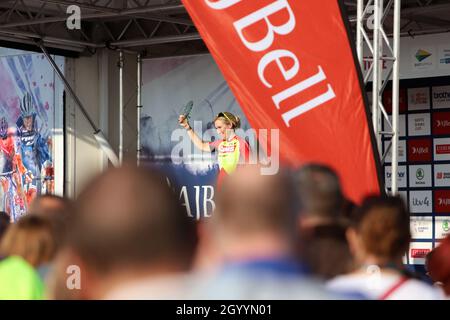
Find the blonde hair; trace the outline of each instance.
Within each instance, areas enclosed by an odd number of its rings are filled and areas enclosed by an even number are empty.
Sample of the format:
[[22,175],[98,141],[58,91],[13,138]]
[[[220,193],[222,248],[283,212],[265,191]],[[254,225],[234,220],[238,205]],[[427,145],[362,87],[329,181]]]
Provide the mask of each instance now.
[[37,267],[52,260],[56,251],[56,243],[53,229],[51,223],[45,218],[33,215],[29,215],[22,218],[16,223],[10,226],[2,239],[0,246],[0,255],[9,256],[20,256],[33,266]]
[[227,112],[220,112],[216,117],[214,120],[215,123],[218,120],[220,120],[224,122],[225,124],[233,126],[232,127],[232,129],[235,129],[240,127],[241,123],[241,121],[239,117],[232,114],[233,113]]

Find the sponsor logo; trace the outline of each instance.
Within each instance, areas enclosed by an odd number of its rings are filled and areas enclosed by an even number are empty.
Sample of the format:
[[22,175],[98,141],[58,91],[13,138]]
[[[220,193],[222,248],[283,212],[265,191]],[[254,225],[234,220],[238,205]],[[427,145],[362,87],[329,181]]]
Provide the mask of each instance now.
[[427,147],[413,147],[412,150],[413,150],[413,154],[416,154],[421,155],[429,153],[429,148]]
[[[419,186],[426,186],[431,187],[432,183],[431,165],[421,165],[419,166],[409,166],[409,169],[410,187]],[[431,197],[432,196],[427,194],[430,199]],[[417,197],[421,197],[417,195]],[[421,196],[423,197],[424,195]]]
[[428,104],[428,94],[424,92],[416,92],[410,95],[410,97],[411,103],[414,105],[419,105]]
[[450,190],[435,190],[434,194],[436,207],[435,211],[439,213],[443,213],[450,212]]
[[438,128],[441,127],[449,127],[450,125],[450,121],[448,120],[436,120],[436,123]]
[[427,139],[420,139],[416,140],[410,140],[407,142],[408,146],[408,161],[414,162],[421,161],[431,161],[432,157],[432,155],[431,151],[433,150],[431,145],[432,141],[433,140]]
[[443,145],[436,145],[436,153],[439,154],[450,154],[450,144],[447,144]]
[[413,221],[412,224],[413,230],[416,235],[415,237],[413,233],[413,237],[417,238],[418,236],[420,239],[420,234],[425,234],[430,232],[431,230],[431,219],[430,221],[426,221],[416,220],[417,221]]
[[425,174],[423,169],[421,168],[420,168],[416,170],[416,178],[420,181],[424,179]]
[[416,53],[416,55],[415,56],[418,62],[422,62],[423,61],[432,55],[431,53],[426,51],[422,49],[419,49]]
[[444,232],[448,232],[450,229],[449,222],[448,220],[444,220],[442,224],[442,229]]
[[[405,172],[399,172],[397,173],[398,177],[399,178],[404,178],[405,176]],[[389,179],[392,177],[392,173],[391,172],[387,172],[386,174]]]
[[220,145],[219,147],[219,151],[222,153],[231,153],[235,151],[235,147],[236,147],[235,145],[223,146],[225,145]]
[[438,99],[449,99],[450,97],[450,92],[446,91],[442,92],[433,92],[433,98]]
[[425,258],[427,254],[432,250],[429,249],[411,249],[411,257],[414,258]]
[[[450,134],[450,112],[435,112],[437,113],[433,113],[433,133],[436,134]],[[450,98],[447,103],[447,101],[441,106],[445,107],[450,106]],[[436,105],[435,103],[435,107],[436,109]]]
[[436,178],[440,180],[445,179],[450,179],[450,172],[437,172],[436,174]]
[[441,206],[446,206],[450,205],[450,198],[438,198],[438,205]]
[[430,205],[430,199],[427,197],[422,198],[424,199],[418,199],[420,198],[413,197],[412,200],[412,205],[415,206],[425,206],[429,207]]

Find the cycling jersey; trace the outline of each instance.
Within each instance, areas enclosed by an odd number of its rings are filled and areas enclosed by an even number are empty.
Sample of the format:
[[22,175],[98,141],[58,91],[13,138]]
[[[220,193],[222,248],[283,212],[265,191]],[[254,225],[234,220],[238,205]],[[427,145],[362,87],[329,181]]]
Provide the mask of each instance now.
[[218,187],[225,176],[230,174],[234,172],[239,163],[243,164],[244,163],[248,162],[249,155],[250,151],[248,143],[243,139],[236,135],[230,140],[217,140],[209,144],[211,151],[216,150],[218,153],[219,173],[217,183]]

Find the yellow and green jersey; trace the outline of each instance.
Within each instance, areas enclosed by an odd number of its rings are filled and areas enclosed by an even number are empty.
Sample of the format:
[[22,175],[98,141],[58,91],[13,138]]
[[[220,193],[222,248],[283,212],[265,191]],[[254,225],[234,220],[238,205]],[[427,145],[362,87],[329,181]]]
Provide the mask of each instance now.
[[248,143],[243,139],[235,135],[230,141],[224,140],[217,140],[210,143],[210,147],[211,151],[216,150],[218,153],[219,170],[220,168],[217,184],[219,186],[224,176],[229,175],[234,172],[239,163],[244,164],[242,163],[248,162],[249,154],[250,151]]

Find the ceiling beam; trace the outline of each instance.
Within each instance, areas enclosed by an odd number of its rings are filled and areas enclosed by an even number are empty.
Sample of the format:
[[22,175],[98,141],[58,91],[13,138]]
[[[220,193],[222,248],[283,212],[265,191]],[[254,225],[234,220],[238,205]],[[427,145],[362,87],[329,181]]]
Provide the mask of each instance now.
[[[156,6],[119,10],[111,8],[103,8],[96,13],[82,14],[80,18],[84,20],[93,19],[100,19],[118,17],[126,17],[130,16],[141,19],[145,19],[155,21],[159,21],[179,24],[193,26],[193,22],[189,19],[180,18],[176,18],[158,14],[153,12],[160,12],[170,8],[176,8],[180,5],[173,5],[169,6]],[[35,25],[66,21],[69,15],[63,15],[65,16],[49,17],[38,19],[32,19],[24,21],[8,23],[6,24],[0,25],[0,29],[6,29],[18,27]],[[61,0],[52,0],[58,2]],[[68,1],[64,1],[65,4]]]
[[201,40],[201,36],[197,33],[190,33],[186,34],[171,36],[164,36],[156,37],[145,39],[135,39],[119,41],[114,42],[110,43],[111,46],[124,48],[127,47],[131,47],[151,45],[180,42],[197,40]]

